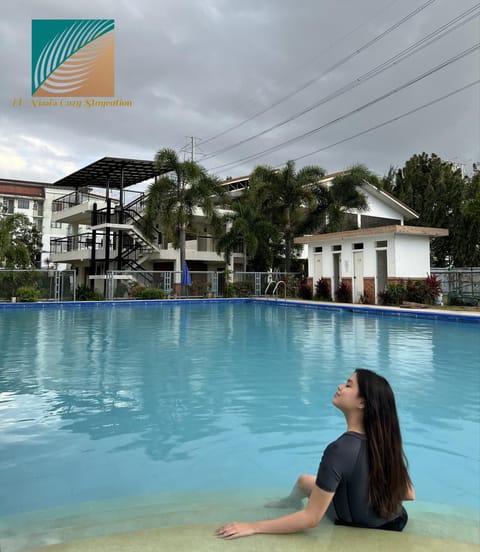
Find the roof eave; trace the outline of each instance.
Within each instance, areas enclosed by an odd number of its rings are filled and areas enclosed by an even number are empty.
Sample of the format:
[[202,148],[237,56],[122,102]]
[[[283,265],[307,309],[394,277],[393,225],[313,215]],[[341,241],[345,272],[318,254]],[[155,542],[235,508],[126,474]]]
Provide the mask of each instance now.
[[327,241],[332,241],[366,236],[390,234],[402,235],[421,236],[432,238],[445,237],[449,234],[448,229],[417,226],[395,225],[369,228],[339,232],[327,233],[312,235],[308,235],[297,237],[293,240],[297,244],[309,244]]

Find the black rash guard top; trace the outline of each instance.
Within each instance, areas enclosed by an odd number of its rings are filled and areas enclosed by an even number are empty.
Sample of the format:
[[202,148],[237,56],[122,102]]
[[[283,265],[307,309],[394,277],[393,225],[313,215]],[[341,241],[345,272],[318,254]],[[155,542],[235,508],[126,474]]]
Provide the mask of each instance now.
[[326,447],[320,463],[316,479],[316,485],[322,490],[335,493],[333,500],[334,513],[330,510],[326,513],[330,517],[334,516],[338,521],[359,526],[376,528],[390,521],[377,515],[374,509],[369,505],[368,494],[369,469],[366,435],[348,431]]

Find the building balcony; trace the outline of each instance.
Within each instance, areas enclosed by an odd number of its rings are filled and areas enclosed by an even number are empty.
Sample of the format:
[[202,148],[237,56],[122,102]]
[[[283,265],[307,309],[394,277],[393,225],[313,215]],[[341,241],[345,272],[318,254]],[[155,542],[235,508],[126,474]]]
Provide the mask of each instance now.
[[91,222],[91,215],[96,204],[98,210],[106,208],[107,204],[106,198],[102,196],[94,194],[78,191],[76,191],[61,197],[52,202],[52,222],[63,222],[71,224],[80,224],[89,225]]

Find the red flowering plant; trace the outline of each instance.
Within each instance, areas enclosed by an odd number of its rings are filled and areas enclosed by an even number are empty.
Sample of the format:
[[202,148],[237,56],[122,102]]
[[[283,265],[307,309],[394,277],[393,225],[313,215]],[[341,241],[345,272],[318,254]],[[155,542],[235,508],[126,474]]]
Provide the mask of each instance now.
[[438,300],[438,298],[442,296],[442,292],[441,283],[437,275],[436,274],[428,275],[425,281],[428,301],[432,304],[436,303]]

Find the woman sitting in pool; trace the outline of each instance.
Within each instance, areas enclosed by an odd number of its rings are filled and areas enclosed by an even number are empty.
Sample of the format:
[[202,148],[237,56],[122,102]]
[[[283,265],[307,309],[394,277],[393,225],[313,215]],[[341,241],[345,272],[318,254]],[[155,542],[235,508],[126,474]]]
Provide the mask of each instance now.
[[302,508],[304,498],[310,497],[305,509],[276,519],[244,523],[236,522],[227,524],[217,530],[216,535],[221,538],[232,539],[259,533],[292,533],[317,526],[325,514],[334,519],[336,524],[401,531],[407,523],[408,517],[402,505],[402,500],[414,500],[415,494],[407,469],[407,462],[403,452],[401,435],[393,391],[386,379],[369,370],[357,369],[344,384],[339,385],[332,402],[345,415],[348,430],[325,449],[316,477],[312,475],[300,475],[289,497],[268,506],[290,508]]

